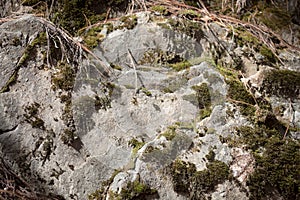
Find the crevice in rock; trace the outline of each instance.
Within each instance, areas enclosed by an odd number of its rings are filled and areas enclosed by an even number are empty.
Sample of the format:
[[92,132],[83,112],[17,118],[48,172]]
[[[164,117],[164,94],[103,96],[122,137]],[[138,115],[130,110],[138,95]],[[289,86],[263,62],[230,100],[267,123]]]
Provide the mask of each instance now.
[[10,129],[0,129],[0,135],[6,133],[14,131],[17,129],[18,125],[16,125]]

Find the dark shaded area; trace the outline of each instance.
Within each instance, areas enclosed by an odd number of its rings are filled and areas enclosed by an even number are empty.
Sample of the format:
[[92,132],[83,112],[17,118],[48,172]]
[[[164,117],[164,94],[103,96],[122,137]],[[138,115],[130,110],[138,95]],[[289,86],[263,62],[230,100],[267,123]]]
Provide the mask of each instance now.
[[279,97],[288,98],[292,99],[291,100],[299,98],[300,94],[300,73],[298,72],[287,70],[272,70],[266,74],[265,78],[262,85],[262,89],[269,95],[275,95]]
[[174,191],[178,193],[188,197],[188,199],[195,199],[193,200],[202,199],[206,199],[204,194],[214,191],[217,185],[223,183],[224,181],[229,179],[229,167],[224,163],[220,161],[214,160],[213,156],[210,157],[211,161],[207,165],[207,169],[201,171],[197,171],[195,165],[191,163],[187,163],[181,160],[177,160],[171,164],[170,169],[170,173],[172,177]]
[[300,145],[298,141],[288,138],[283,139],[283,135],[279,131],[272,127],[268,127],[264,125],[260,125],[253,128],[248,126],[240,127],[237,130],[239,135],[242,137],[241,142],[247,145],[247,147],[251,149],[254,157],[256,161],[255,170],[247,182],[247,186],[249,187],[250,195],[250,199],[256,200],[261,199],[283,199],[292,200],[300,198],[299,194],[300,182],[299,172],[300,166]]
[[128,5],[129,0],[58,0],[53,2],[55,3],[51,6],[53,0],[26,0],[21,3],[27,6],[32,6],[35,10],[35,12],[45,12],[46,10],[53,9],[50,15],[50,19],[57,25],[62,27],[66,30],[72,35],[76,35],[78,30],[84,27],[97,22],[103,20],[107,17],[107,12],[110,8],[110,16],[114,16],[118,13],[124,13]]

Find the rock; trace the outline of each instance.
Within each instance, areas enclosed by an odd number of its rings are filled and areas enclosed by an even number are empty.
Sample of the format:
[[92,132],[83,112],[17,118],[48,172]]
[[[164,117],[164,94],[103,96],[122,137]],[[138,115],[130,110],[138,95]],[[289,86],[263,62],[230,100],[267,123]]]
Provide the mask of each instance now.
[[[249,53],[255,49],[234,46],[231,41],[227,41],[228,30],[213,22],[209,24],[210,30],[201,30],[202,36],[194,37],[187,31],[174,30],[170,24],[163,25],[155,20],[150,12],[136,13],[138,25],[129,30],[124,28],[105,33],[105,39],[93,50],[93,54],[82,52],[79,44],[51,23],[31,15],[25,15],[1,24],[0,29],[0,72],[3,77],[0,81],[0,139],[1,157],[11,164],[10,168],[26,178],[36,191],[41,191],[46,194],[58,194],[68,199],[124,198],[143,198],[184,200],[193,196],[185,192],[195,188],[200,189],[194,194],[205,199],[249,199],[247,182],[255,170],[255,150],[248,142],[258,138],[238,131],[240,127],[248,127],[249,132],[267,126],[264,130],[267,134],[275,130],[267,129],[273,126],[280,133],[278,126],[269,125],[266,119],[289,124],[291,132],[285,138],[290,141],[297,141],[300,124],[298,98],[292,100],[267,93],[262,89],[266,74],[272,67],[259,64],[259,54]],[[235,58],[247,65],[240,70],[246,72],[243,78],[236,68]],[[217,59],[216,54],[223,49],[232,49],[233,53]],[[282,69],[300,58],[294,53],[292,59],[286,61]],[[255,100],[247,102],[238,94],[254,96]],[[259,138],[266,141],[279,137],[275,133],[269,138]],[[233,85],[237,87],[236,96],[232,96]],[[180,192],[176,186],[181,183],[184,192]],[[262,145],[259,150],[266,149],[270,148]],[[287,54],[280,55],[288,60]],[[176,176],[184,178],[177,181]],[[199,30],[204,25],[199,23]],[[237,184],[232,177],[241,183]],[[246,108],[249,112],[241,112]]]

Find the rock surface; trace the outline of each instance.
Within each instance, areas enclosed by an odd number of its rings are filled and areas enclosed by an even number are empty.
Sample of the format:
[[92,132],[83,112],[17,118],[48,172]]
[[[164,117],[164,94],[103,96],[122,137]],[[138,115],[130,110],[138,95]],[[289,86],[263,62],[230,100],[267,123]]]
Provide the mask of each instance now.
[[[2,158],[10,163],[11,168],[26,178],[36,190],[62,195],[65,199],[113,199],[119,196],[123,199],[139,198],[166,199],[188,199],[192,198],[215,199],[249,199],[247,180],[254,171],[255,161],[251,149],[246,147],[245,143],[234,142],[242,135],[236,134],[236,127],[252,126],[266,116],[257,114],[258,108],[252,118],[244,115],[240,104],[250,104],[232,97],[228,74],[235,73],[232,69],[224,70],[223,63],[230,65],[234,60],[232,55],[223,55],[222,63],[216,64],[213,57],[217,50],[217,45],[221,41],[224,47],[230,49],[230,39],[225,36],[231,31],[212,22],[206,30],[204,24],[198,24],[204,35],[200,38],[195,38],[186,33],[166,28],[157,21],[149,20],[154,15],[148,12],[137,13],[138,23],[134,28],[129,30],[125,28],[113,31],[93,50],[93,54],[80,54],[78,45],[60,32],[54,33],[50,31],[52,26],[31,15],[26,15],[0,25],[0,69],[1,73],[0,88],[0,145]],[[290,129],[289,137],[299,139],[300,115],[299,82],[292,100],[271,94],[266,94],[276,119],[287,124]],[[233,53],[245,63],[245,76],[236,79],[242,84],[241,79],[258,98],[264,98],[263,78],[258,81],[259,73],[269,70],[269,66],[257,63],[261,55],[255,57],[252,49],[235,45]],[[229,175],[216,179],[214,183],[193,196],[180,190],[184,188],[199,188],[198,178],[191,187],[186,183],[176,189],[176,176],[180,177],[182,168],[176,168],[176,160],[186,164],[186,178],[190,176],[188,170],[195,168],[195,174],[214,173],[213,164],[228,167]],[[293,61],[287,58],[281,68],[288,68],[300,73],[298,65],[300,58],[295,52]],[[251,107],[262,106],[254,103]],[[178,70],[177,65],[185,66]],[[131,188],[128,183],[136,184]],[[222,174],[221,170],[216,174]]]

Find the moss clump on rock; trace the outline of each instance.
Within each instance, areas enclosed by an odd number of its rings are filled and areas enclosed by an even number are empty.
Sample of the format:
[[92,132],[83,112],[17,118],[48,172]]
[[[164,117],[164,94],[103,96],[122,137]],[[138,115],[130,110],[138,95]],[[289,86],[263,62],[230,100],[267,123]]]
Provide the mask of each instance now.
[[200,113],[201,119],[203,119],[211,114],[211,98],[208,85],[206,84],[208,83],[203,83],[199,86],[195,85],[196,86],[192,86],[192,89],[196,91],[196,95],[198,103],[198,105],[200,109]]
[[262,61],[259,61],[263,64],[268,64],[274,66],[278,61],[277,57],[274,54],[269,47],[268,47],[264,44],[255,36],[250,32],[249,31],[242,28],[240,28],[235,30],[235,39],[236,43],[240,46],[249,46],[255,50],[255,51],[260,53],[264,58]]
[[296,99],[299,98],[300,92],[300,73],[298,72],[287,70],[273,70],[266,73],[265,78],[263,82],[262,87],[265,92],[270,95],[275,95],[279,97],[286,98]]
[[188,69],[191,65],[192,67],[191,63],[179,55],[172,52],[167,52],[163,51],[160,49],[151,49],[144,53],[143,57],[139,60],[139,64],[143,64],[141,65],[148,64],[158,66],[168,67],[173,69],[176,71],[180,71],[186,69]]
[[24,109],[26,114],[22,115],[25,117],[25,121],[31,124],[32,128],[36,128],[40,129],[45,130],[44,122],[38,115],[39,110],[40,106],[40,104],[36,102],[33,103],[25,107],[25,109]]
[[204,195],[215,190],[216,186],[224,181],[229,179],[229,167],[224,163],[220,161],[213,161],[207,164],[207,169],[201,171],[197,171],[195,165],[191,163],[187,163],[181,160],[175,160],[172,164],[170,169],[173,182],[174,191],[178,193],[186,196],[190,199],[204,199]]
[[53,74],[52,78],[53,88],[54,90],[59,89],[66,91],[68,91],[72,90],[75,82],[76,71],[73,67],[66,63],[59,63],[57,67],[59,71],[57,73]]
[[183,33],[193,38],[198,42],[203,38],[205,34],[204,33],[202,30],[202,27],[200,23],[195,21],[182,19],[169,19],[167,23],[171,28],[171,29],[176,31],[180,33]]
[[250,199],[272,199],[276,198],[291,199],[298,199],[299,195],[300,181],[299,177],[300,161],[300,146],[299,141],[288,138],[282,139],[283,135],[278,130],[269,128],[261,125],[253,128],[247,126],[238,128],[238,133],[241,137],[241,142],[247,145],[247,147],[251,149],[256,162],[255,170],[253,174],[251,174],[247,184],[250,191]]
[[167,8],[161,5],[154,5],[156,6],[152,6],[151,9],[153,11],[161,14],[162,15],[166,16],[170,15],[170,13],[167,9]]
[[123,189],[122,187],[121,193],[116,197],[118,198],[126,200],[143,199],[147,197],[148,196],[158,196],[158,194],[156,189],[153,189],[149,186],[140,182],[140,181],[137,180],[133,182],[129,182]]
[[174,139],[177,134],[176,132],[177,126],[171,126],[167,127],[167,130],[161,134],[160,135],[159,137],[164,136],[167,140],[171,141],[170,140]]
[[136,154],[140,148],[141,149],[145,144],[145,142],[137,140],[136,138],[132,138],[128,143],[129,146],[133,147],[133,151],[132,149],[133,154]]
[[121,24],[122,25],[120,25],[115,29],[122,29],[124,28],[129,29],[133,29],[137,24],[137,16],[135,15],[125,15],[127,16],[123,16],[120,18]]
[[237,79],[229,78],[227,79],[226,80],[226,84],[227,83],[229,87],[227,96],[236,103],[240,106],[240,110],[243,115],[248,116],[254,116],[255,109],[254,104],[255,106],[255,101],[253,97],[247,90],[241,81]]

